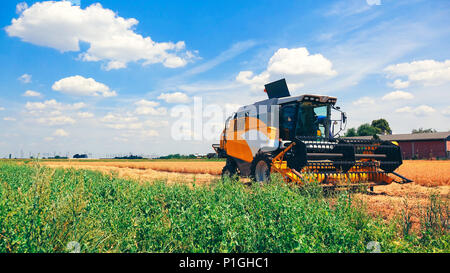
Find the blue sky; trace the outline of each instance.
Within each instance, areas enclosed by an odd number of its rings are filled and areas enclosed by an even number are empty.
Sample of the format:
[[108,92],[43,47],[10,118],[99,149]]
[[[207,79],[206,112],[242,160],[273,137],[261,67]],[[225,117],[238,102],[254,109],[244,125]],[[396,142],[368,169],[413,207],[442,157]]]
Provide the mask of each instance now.
[[[264,98],[263,85],[269,81],[286,78],[292,94],[314,93],[337,96],[339,105],[349,114],[349,128],[382,117],[389,121],[394,133],[408,133],[414,128],[431,127],[441,131],[450,130],[450,50],[450,3],[446,1],[357,0],[341,1],[80,1],[4,1],[0,14],[0,60],[3,64],[0,75],[0,157],[8,155],[57,153],[66,154],[89,152],[96,156],[121,153],[153,154],[211,152],[210,144],[218,141],[210,137],[194,137],[198,132],[192,118],[179,133],[188,137],[181,141],[172,129],[179,119],[176,114],[179,107],[193,110],[194,102],[201,98],[204,107],[214,104],[228,111]],[[226,115],[208,118],[206,114],[201,122],[213,124],[212,132],[218,132]]]

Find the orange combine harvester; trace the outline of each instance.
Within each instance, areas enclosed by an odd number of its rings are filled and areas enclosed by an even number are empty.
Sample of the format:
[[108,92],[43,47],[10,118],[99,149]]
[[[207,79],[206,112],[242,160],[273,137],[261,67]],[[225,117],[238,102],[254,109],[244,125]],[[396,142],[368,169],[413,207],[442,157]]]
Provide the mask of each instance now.
[[[394,172],[402,163],[401,151],[398,143],[386,141],[340,138],[339,134],[345,127],[347,119],[346,114],[336,106],[337,98],[328,96],[312,95],[291,96],[284,79],[264,85],[269,98],[240,108],[227,119],[221,137],[220,144],[214,144],[213,148],[219,156],[227,159],[226,164],[222,172],[222,176],[232,176],[236,175],[248,177],[257,182],[269,182],[271,173],[279,173],[286,182],[295,183],[301,185],[310,181],[317,181],[326,186],[333,187],[366,185],[371,188],[376,185],[385,185],[393,182],[402,183],[407,183],[412,181]],[[331,119],[337,115],[340,119]]]

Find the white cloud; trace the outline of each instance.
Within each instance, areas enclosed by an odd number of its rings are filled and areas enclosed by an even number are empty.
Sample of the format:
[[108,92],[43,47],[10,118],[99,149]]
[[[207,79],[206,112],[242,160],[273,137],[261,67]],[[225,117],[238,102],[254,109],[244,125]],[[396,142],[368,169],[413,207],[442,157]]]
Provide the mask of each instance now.
[[76,120],[72,116],[74,114],[69,112],[79,110],[87,106],[82,102],[71,104],[65,104],[58,102],[55,100],[48,100],[43,102],[26,102],[25,109],[27,110],[26,115],[27,118],[33,117],[31,120],[27,119],[29,121],[38,123],[47,126],[53,126],[68,125],[76,123]]
[[167,113],[167,109],[163,107],[156,108],[150,107],[141,106],[136,108],[135,113],[139,115],[166,115]]
[[159,132],[155,130],[146,130],[148,131],[144,131],[143,136],[146,137],[154,137],[159,136]]
[[436,110],[430,106],[426,105],[421,105],[414,108],[409,106],[408,106],[397,109],[395,112],[400,113],[411,113],[417,116],[422,116],[430,114],[436,112]]
[[104,122],[105,123],[128,123],[133,122],[138,120],[138,118],[129,114],[125,115],[116,114],[112,113],[108,113],[107,115],[103,117],[100,121]]
[[103,69],[108,71],[112,70],[123,69],[121,68],[126,68],[126,63],[119,61],[111,61],[101,67],[103,68]]
[[106,128],[107,127],[119,130],[125,129],[134,130],[141,129],[143,128],[143,124],[139,122],[135,123],[124,123],[110,124],[106,124]]
[[17,4],[16,7],[16,13],[19,14],[21,13],[28,8],[28,4],[25,2],[21,2]]
[[373,105],[375,104],[375,100],[373,98],[367,97],[363,97],[353,102],[353,105],[364,106]]
[[23,96],[28,97],[38,97],[42,96],[41,93],[31,90],[27,90],[23,95]]
[[30,111],[42,111],[50,109],[61,110],[78,110],[82,108],[86,107],[86,104],[82,102],[71,104],[65,104],[55,101],[57,100],[51,99],[53,100],[49,100],[42,102],[27,102],[25,106],[26,109]]
[[60,125],[73,124],[76,122],[73,118],[66,116],[56,116],[52,117],[44,117],[37,119],[37,122],[43,124],[52,126],[56,125]]
[[148,127],[166,127],[170,124],[169,123],[168,121],[158,121],[148,120],[144,122],[144,125]]
[[159,105],[159,102],[144,100],[146,99],[142,99],[134,103],[137,104],[135,105],[142,106],[155,107]]
[[192,52],[185,50],[185,44],[182,40],[176,43],[170,42],[155,42],[149,37],[144,37],[133,30],[139,22],[133,18],[127,19],[119,16],[112,10],[103,8],[101,4],[96,3],[84,8],[74,5],[68,1],[47,1],[36,3],[21,13],[19,18],[13,19],[11,24],[5,28],[9,36],[18,37],[25,41],[36,45],[50,47],[63,52],[71,51],[80,52],[80,41],[89,43],[89,49],[78,56],[84,61],[105,61],[106,65],[101,66],[106,70],[124,68],[130,62],[142,61],[143,65],[158,63],[170,68],[180,67],[185,65],[195,57]]
[[62,115],[62,112],[58,110],[54,110],[50,112],[47,112],[48,115],[53,116],[57,116]]
[[61,129],[58,129],[54,131],[53,135],[59,137],[66,137],[70,135],[65,131],[66,130]]
[[10,117],[4,117],[3,120],[8,121],[16,121],[16,118]]
[[290,49],[286,48],[279,48],[270,59],[267,66],[267,69],[256,76],[252,71],[242,71],[237,75],[236,80],[241,83],[251,85],[252,89],[262,89],[264,85],[275,79],[280,77],[291,76],[290,86],[292,90],[303,86],[300,76],[324,76],[331,77],[336,75],[337,73],[332,67],[332,63],[321,54],[315,54],[311,55],[306,48],[303,47],[299,48],[294,48]]
[[445,116],[450,116],[450,106],[448,106],[448,107],[443,110],[442,109],[442,114],[447,115]]
[[381,5],[381,0],[366,0],[366,3],[371,6],[376,5]]
[[292,48],[294,49],[281,48],[273,55],[269,61],[267,71],[271,73],[279,74],[296,75],[307,74],[318,75],[333,76],[338,73],[332,69],[332,63],[327,59],[320,54],[311,55],[306,48],[302,47],[303,48]]
[[4,107],[0,107],[0,111],[4,111],[6,109]]
[[420,83],[426,86],[440,85],[446,83],[450,82],[450,60],[448,60],[441,62],[433,60],[423,60],[421,61],[414,61],[410,63],[402,63],[388,66],[384,70],[388,73],[388,77],[399,76],[406,76],[409,82],[415,82]]
[[253,90],[262,90],[265,84],[269,83],[270,81],[269,77],[270,78],[271,76],[269,72],[265,71],[258,75],[253,75],[255,74],[251,71],[240,71],[236,78],[236,81],[245,84],[250,85]]
[[412,107],[408,106],[404,106],[406,107],[399,108],[395,110],[395,112],[400,113],[412,113],[414,111]]
[[[162,120],[148,120],[142,121],[136,116],[129,112],[124,113],[109,113],[99,120],[104,124],[105,127],[114,129],[119,130],[131,131],[130,135],[121,135],[128,138],[139,135],[142,136],[151,136],[147,133],[150,131],[149,128],[157,128],[166,127],[169,125],[168,121]],[[143,105],[156,105],[150,101],[142,100],[136,103]],[[152,108],[150,106],[141,106],[145,107]]]
[[180,92],[177,92],[173,93],[163,93],[157,98],[160,99],[164,100],[168,103],[185,103],[189,101],[189,100],[188,96],[184,93]]
[[382,100],[389,100],[387,101],[394,100],[404,100],[413,99],[414,97],[411,93],[399,90],[397,90],[389,93],[382,97]]
[[128,138],[120,137],[113,137],[113,140],[119,142],[128,142]]
[[32,78],[32,76],[28,74],[24,74],[18,78],[19,80],[20,81],[24,83],[30,83]]
[[387,85],[396,89],[400,89],[409,87],[410,83],[407,81],[403,81],[399,79],[397,79],[393,82],[391,83],[387,83],[389,84]]
[[109,97],[117,95],[115,91],[110,90],[110,88],[104,84],[96,81],[92,78],[85,78],[81,76],[77,75],[75,76],[67,77],[55,82],[52,87],[53,90],[68,94],[80,96],[98,96]]
[[[151,122],[150,121],[142,122],[135,116],[134,116],[130,113],[121,114],[117,113],[110,113],[99,120],[104,123],[106,127],[118,130],[142,130],[145,126],[149,126]],[[154,121],[154,125],[161,125],[161,127],[163,123],[158,124]]]
[[135,113],[139,115],[163,115],[167,114],[167,109],[163,107],[156,108],[159,104],[158,102],[150,101],[143,99],[136,102],[135,101],[135,105],[139,106],[135,109]]
[[418,115],[424,115],[436,112],[437,111],[433,108],[429,106],[425,105],[421,105],[415,108],[415,113]]
[[45,137],[44,140],[48,142],[55,140],[54,139],[54,137]]
[[89,112],[78,112],[77,115],[78,117],[83,118],[90,118],[94,117],[94,114]]

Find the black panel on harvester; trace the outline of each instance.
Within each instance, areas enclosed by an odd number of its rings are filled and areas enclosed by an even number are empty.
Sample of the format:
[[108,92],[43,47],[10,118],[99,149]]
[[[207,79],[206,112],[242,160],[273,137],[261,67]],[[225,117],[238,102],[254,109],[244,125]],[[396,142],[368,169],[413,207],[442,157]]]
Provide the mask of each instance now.
[[265,91],[267,92],[269,99],[275,98],[279,98],[286,97],[290,96],[290,91],[289,93],[288,87],[284,78],[280,80],[276,81],[265,85]]

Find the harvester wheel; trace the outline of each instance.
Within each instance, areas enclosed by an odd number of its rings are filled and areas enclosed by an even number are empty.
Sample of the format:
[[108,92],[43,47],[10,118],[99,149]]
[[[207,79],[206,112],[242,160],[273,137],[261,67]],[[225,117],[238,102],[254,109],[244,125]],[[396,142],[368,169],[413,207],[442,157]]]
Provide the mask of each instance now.
[[237,172],[237,166],[233,159],[229,158],[227,158],[226,163],[222,170],[222,179],[225,178],[230,178],[234,176]]
[[254,158],[251,165],[251,179],[256,182],[262,183],[266,183],[270,181],[271,166],[272,160],[270,156],[266,154],[260,153],[254,157]]

